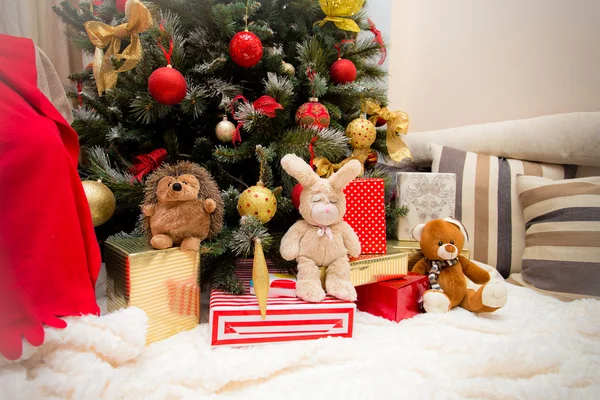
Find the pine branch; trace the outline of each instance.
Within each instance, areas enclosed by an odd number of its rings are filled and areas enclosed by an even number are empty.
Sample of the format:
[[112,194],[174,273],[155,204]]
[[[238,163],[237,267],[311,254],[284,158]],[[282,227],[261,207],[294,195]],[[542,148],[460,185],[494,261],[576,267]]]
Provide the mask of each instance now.
[[98,147],[94,147],[88,150],[88,157],[90,164],[89,168],[92,175],[96,178],[102,179],[103,183],[113,191],[117,199],[118,204],[121,203],[133,208],[138,208],[142,201],[144,196],[144,189],[143,185],[136,181],[131,174],[127,172],[123,172],[113,167],[104,149]]
[[98,113],[86,107],[73,109],[73,115],[74,119],[72,125],[73,129],[78,132],[81,142],[88,146],[105,145],[105,135],[109,132],[110,126]]
[[277,152],[281,158],[286,154],[293,153],[306,160],[310,159],[309,144],[315,135],[318,137],[314,145],[315,155],[325,157],[331,161],[336,161],[346,156],[348,151],[348,144],[349,140],[343,131],[328,128],[318,131],[311,129],[296,127],[285,132],[277,148]]
[[259,220],[251,216],[244,216],[240,221],[240,227],[234,230],[231,239],[231,250],[238,256],[246,258],[250,256],[254,246],[254,238],[260,238],[264,252],[268,252],[272,243],[272,239],[266,228],[264,226]]
[[204,101],[208,96],[207,92],[202,88],[196,85],[188,85],[188,89],[186,95],[180,104],[181,110],[185,113],[192,115],[194,119],[200,118],[200,115],[204,113],[206,109],[206,105]]
[[239,199],[240,193],[237,189],[231,186],[226,190],[221,191],[222,198],[224,202],[225,216],[225,220],[234,220],[238,218],[237,204]]
[[169,114],[172,110],[171,106],[164,105],[159,103],[146,93],[138,94],[132,102],[130,107],[131,109],[132,115],[139,122],[146,125],[153,123]]
[[252,157],[254,153],[254,147],[246,141],[244,142],[236,148],[227,147],[222,145],[217,145],[214,150],[213,155],[214,159],[220,162],[227,163],[237,163],[241,161],[246,160]]
[[398,218],[404,216],[408,215],[408,208],[405,206],[398,208],[395,207],[390,204],[385,204],[386,224],[386,237],[389,239],[396,239]]
[[286,109],[290,105],[294,98],[294,87],[292,82],[288,78],[276,75],[275,73],[269,72],[267,75],[267,80],[263,81],[265,86],[265,94],[275,98],[278,103],[282,105]]

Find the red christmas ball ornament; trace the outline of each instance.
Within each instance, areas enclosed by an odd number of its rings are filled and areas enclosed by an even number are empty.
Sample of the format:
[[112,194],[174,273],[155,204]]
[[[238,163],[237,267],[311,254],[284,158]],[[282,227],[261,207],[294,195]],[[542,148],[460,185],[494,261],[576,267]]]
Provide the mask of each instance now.
[[232,60],[238,65],[247,68],[254,66],[260,61],[263,53],[263,48],[262,43],[258,37],[252,32],[242,31],[234,35],[229,44],[229,50]]
[[302,127],[316,127],[320,129],[327,128],[330,123],[330,116],[326,107],[319,103],[317,98],[310,98],[309,102],[302,104],[296,112],[295,119],[297,124]]
[[333,82],[337,84],[344,84],[353,82],[356,78],[357,74],[357,70],[353,62],[347,59],[342,59],[340,58],[331,65],[330,70],[330,75]]
[[365,161],[364,165],[368,167],[371,167],[376,165],[378,160],[378,154],[376,151],[372,150],[370,151],[369,152],[367,158]]
[[181,73],[170,66],[160,68],[154,71],[150,76],[148,80],[148,89],[153,98],[158,102],[165,105],[173,105],[178,103],[186,96],[187,86],[185,79]]
[[116,3],[115,3],[117,11],[122,14],[125,14],[125,8],[127,0],[116,0]]
[[380,117],[378,117],[375,124],[376,127],[380,127],[386,124],[387,122],[384,118]]
[[299,183],[297,184],[296,184],[291,193],[291,200],[294,207],[294,208],[299,209],[300,203],[300,197],[303,190],[303,186]]

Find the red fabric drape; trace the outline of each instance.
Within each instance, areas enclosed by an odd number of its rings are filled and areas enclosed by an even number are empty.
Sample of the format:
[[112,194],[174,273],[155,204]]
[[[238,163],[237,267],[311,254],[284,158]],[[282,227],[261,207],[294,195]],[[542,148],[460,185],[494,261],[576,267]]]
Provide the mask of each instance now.
[[10,359],[17,359],[22,354],[22,337],[38,347],[44,340],[43,324],[59,328],[67,326],[65,322],[57,317],[99,313],[94,290],[101,260],[88,205],[77,171],[79,146],[77,134],[38,88],[34,44],[28,39],[0,35],[0,353]]

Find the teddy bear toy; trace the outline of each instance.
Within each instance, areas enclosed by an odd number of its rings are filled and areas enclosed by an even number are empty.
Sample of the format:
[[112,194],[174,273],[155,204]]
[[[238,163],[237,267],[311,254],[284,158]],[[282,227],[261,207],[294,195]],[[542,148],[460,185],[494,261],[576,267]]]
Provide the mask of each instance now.
[[220,233],[222,228],[224,204],[217,185],[210,174],[203,168],[196,164],[185,161],[172,165],[164,165],[148,177],[145,189],[145,197],[141,206],[143,214],[143,229],[150,239],[150,244],[157,249],[166,249],[179,244],[182,250],[189,251],[199,251],[201,241],[207,238],[211,239]]
[[[412,272],[428,276],[430,289],[425,292],[422,299],[425,311],[429,313],[446,313],[453,307],[460,306],[472,312],[492,312],[505,305],[507,298],[507,290],[501,281],[490,281],[490,274],[466,258],[460,255],[464,245],[468,242],[468,234],[463,224],[453,218],[431,220],[425,224],[419,224],[413,230],[413,238],[420,242],[421,250],[424,256],[414,266]],[[467,281],[467,277],[474,283],[481,286],[476,290],[467,287]]]
[[296,296],[308,302],[321,302],[325,296],[320,279],[319,267],[327,267],[325,287],[328,294],[343,300],[355,301],[357,297],[356,291],[350,280],[350,265],[348,256],[357,257],[361,251],[359,239],[349,224],[342,220],[347,206],[343,189],[348,183],[361,173],[361,163],[357,160],[350,161],[327,179],[320,178],[304,160],[293,154],[287,154],[281,160],[281,165],[286,172],[298,180],[303,187],[300,197],[299,212],[303,218],[292,225],[281,240],[280,253],[285,260],[297,260]]

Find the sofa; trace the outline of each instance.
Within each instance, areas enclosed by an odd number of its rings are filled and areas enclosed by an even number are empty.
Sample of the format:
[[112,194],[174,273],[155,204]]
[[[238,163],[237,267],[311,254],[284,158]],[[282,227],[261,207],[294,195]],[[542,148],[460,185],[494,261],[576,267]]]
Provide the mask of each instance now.
[[[577,188],[596,185],[600,170],[600,112],[567,114],[410,134],[404,136],[414,160],[385,166],[392,175],[398,171],[455,171],[461,175],[461,217],[476,232],[472,258],[496,280],[504,281],[508,290],[507,306],[491,314],[474,314],[458,308],[446,314],[423,314],[397,323],[357,311],[353,339],[332,338],[240,348],[210,348],[206,300],[203,295],[202,322],[198,327],[144,347],[146,316],[140,309],[130,308],[99,317],[70,318],[67,330],[48,329],[46,343],[38,349],[27,347],[22,358],[16,362],[0,361],[0,398],[115,398],[139,399],[190,398],[270,398],[297,399],[316,398],[373,399],[387,398],[526,399],[597,398],[600,387],[600,302],[594,294],[600,287],[595,269],[580,277],[570,272],[571,261],[560,275],[543,269],[546,264],[562,270],[546,258],[558,253],[524,256],[535,250],[526,236],[556,238],[535,224],[544,208],[538,205],[539,189],[546,194],[549,180],[565,183],[577,182]],[[500,244],[499,231],[510,218],[510,243]],[[577,247],[575,253],[588,252],[592,260],[599,250],[597,246]],[[594,190],[581,196],[581,201],[597,201]],[[485,225],[473,213],[484,204]],[[590,219],[586,233],[597,234],[594,217]],[[507,181],[498,174],[504,167],[512,171]],[[593,203],[586,208],[587,215],[598,215]],[[98,297],[101,304],[105,301],[100,279]],[[498,207],[503,212],[495,221],[490,217]],[[508,181],[511,190],[499,196]],[[511,258],[502,257],[509,245]],[[568,237],[573,229],[557,232]],[[498,269],[498,260],[508,265]],[[480,188],[485,175],[486,190]],[[482,193],[487,200],[483,203],[478,196]],[[560,286],[569,277],[569,285]],[[528,191],[536,195],[521,195]]]

